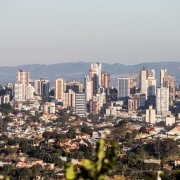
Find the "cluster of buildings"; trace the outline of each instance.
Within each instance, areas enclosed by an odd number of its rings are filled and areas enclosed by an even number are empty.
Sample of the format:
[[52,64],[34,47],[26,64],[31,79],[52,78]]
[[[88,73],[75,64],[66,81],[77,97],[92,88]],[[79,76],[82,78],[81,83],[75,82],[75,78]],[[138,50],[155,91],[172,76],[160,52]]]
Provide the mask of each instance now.
[[[101,108],[106,101],[106,95],[108,94],[110,86],[110,76],[107,72],[101,71],[101,63],[92,63],[89,71],[89,75],[84,77],[84,86],[82,82],[72,81],[74,82],[68,82],[63,79],[59,78],[54,81],[54,97],[51,96],[51,101],[56,104],[61,103],[63,108],[67,108],[69,107],[77,114],[81,116],[86,116],[86,112],[94,113],[95,114],[99,114]],[[32,101],[36,101],[43,97],[48,99],[49,95],[50,87],[49,80],[42,79],[36,80],[30,80],[30,73],[21,69],[16,73],[16,84],[8,83],[5,89],[5,94],[1,98],[1,103],[8,103],[11,101],[14,106],[20,102]],[[50,112],[54,112],[54,105],[52,102],[49,106],[45,106],[45,109],[50,108]]]
[[99,114],[100,110],[104,103],[106,103],[106,95],[108,94],[110,86],[110,76],[107,72],[101,71],[101,64],[99,63],[92,63],[89,71],[89,75],[85,76],[84,81],[84,87],[82,83],[83,82],[67,82],[63,79],[59,79],[55,80],[54,94],[54,100],[58,102],[62,102],[64,108],[70,107],[74,109],[75,113],[81,115],[81,116],[85,116],[87,111],[94,114]]
[[[109,115],[121,116],[124,114],[120,110],[125,106],[129,114],[133,114],[133,112],[137,112],[138,109],[146,109],[146,121],[149,123],[155,123],[156,116],[164,118],[171,115],[171,112],[169,110],[169,106],[172,106],[175,99],[175,77],[169,76],[167,74],[167,69],[160,70],[160,82],[158,87],[155,76],[155,70],[149,70],[145,67],[139,70],[138,85],[136,78],[132,75],[129,77],[119,77],[117,85],[117,101],[112,103],[106,110],[106,114]],[[61,103],[62,108],[71,108],[72,111],[81,116],[86,116],[88,111],[88,113],[99,114],[103,106],[106,102],[106,99],[110,92],[110,75],[108,72],[102,71],[102,67],[100,63],[94,62],[96,63],[92,63],[89,71],[89,75],[84,77],[84,83],[80,82],[72,81],[74,82],[68,82],[61,78],[56,79],[54,82],[54,96],[50,98],[51,104],[50,102],[45,104],[44,107],[45,112],[55,113],[55,104]],[[6,92],[0,99],[2,103],[6,103],[10,102],[10,101],[16,105],[16,103],[30,101],[36,101],[43,96],[49,99],[49,93],[50,89],[49,80],[42,79],[36,80],[30,80],[30,76],[29,72],[20,69],[16,74],[16,82],[13,86],[13,84],[9,82],[5,88]]]
[[165,69],[161,70],[160,73],[160,83],[158,87],[157,88],[157,84],[155,76],[155,71],[146,69],[146,67],[143,67],[143,69],[139,70],[139,85],[137,88],[136,84],[136,80],[132,75],[128,78],[129,77],[122,77],[118,78],[118,98],[122,100],[127,100],[128,104],[128,111],[135,111],[139,108],[144,109],[146,109],[146,122],[154,124],[156,120],[155,115],[166,118],[167,116],[172,117],[170,112],[169,110],[169,106],[172,106],[175,99],[175,77],[169,76],[167,74],[167,70]]
[[1,96],[1,103],[9,103],[10,101],[17,102],[23,102],[31,100],[35,100],[37,99],[36,95],[40,95],[41,96],[43,95],[47,97],[48,99],[49,93],[49,80],[45,80],[43,79],[31,81],[30,78],[30,73],[21,69],[16,73],[16,82],[15,84],[9,83],[5,86],[5,94]]

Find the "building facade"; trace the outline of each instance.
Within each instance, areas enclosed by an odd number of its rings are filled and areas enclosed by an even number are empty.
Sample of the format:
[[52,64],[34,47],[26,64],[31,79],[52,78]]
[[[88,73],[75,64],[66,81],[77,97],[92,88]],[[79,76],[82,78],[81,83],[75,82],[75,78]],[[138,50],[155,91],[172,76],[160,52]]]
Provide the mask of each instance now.
[[172,107],[173,103],[174,99],[175,101],[175,84],[176,82],[175,77],[170,76],[166,76],[164,79],[164,85],[163,86],[167,88],[169,88],[169,105],[171,105]]
[[65,93],[66,89],[66,83],[63,79],[59,78],[60,79],[55,80],[54,86],[55,84],[54,94],[54,98],[59,101],[62,102],[63,102],[63,93]]
[[149,106],[149,109],[146,110],[146,123],[153,124],[155,124],[155,109],[152,108],[152,106]]
[[165,112],[168,112],[169,110],[169,88],[163,87],[159,88],[157,88],[156,99],[156,109],[157,115],[161,115]]
[[29,80],[30,76],[29,72],[21,69],[16,73],[16,84],[23,84],[27,86],[29,85]]
[[109,72],[102,71],[101,74],[101,88],[102,86],[105,90],[105,93],[108,94],[109,94],[110,82],[110,74],[107,73]]
[[25,101],[25,84],[14,84],[14,97],[15,101]]
[[129,99],[128,98],[130,95],[130,79],[127,77],[119,77],[118,80],[118,99],[123,100]]
[[95,63],[91,63],[91,70],[95,71],[96,73],[97,80],[96,81],[95,88],[96,90],[101,87],[101,63],[93,62]]
[[75,96],[75,113],[80,116],[86,116],[86,104],[85,99],[86,101],[85,97],[85,93],[76,93]]
[[84,81],[84,90],[86,98],[86,103],[89,104],[89,101],[92,99],[93,95],[93,82],[90,78],[89,76],[85,76]]
[[144,65],[143,69],[139,70],[139,87],[140,91],[142,94],[146,94],[147,92],[147,85],[146,80],[148,79],[149,73],[149,69],[148,71]]
[[27,102],[29,98],[30,99],[34,97],[34,90],[33,86],[29,85],[24,88],[26,88],[25,93],[25,99]]
[[162,69],[164,70],[160,70],[160,87],[164,85],[164,80],[167,75],[167,69]]

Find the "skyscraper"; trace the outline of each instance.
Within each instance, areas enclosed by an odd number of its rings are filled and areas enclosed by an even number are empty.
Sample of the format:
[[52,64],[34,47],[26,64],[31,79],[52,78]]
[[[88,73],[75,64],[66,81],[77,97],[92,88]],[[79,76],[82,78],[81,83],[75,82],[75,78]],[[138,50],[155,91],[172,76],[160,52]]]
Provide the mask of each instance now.
[[34,91],[36,95],[41,95],[41,81],[39,80],[34,80]]
[[165,113],[169,111],[169,88],[163,87],[159,87],[161,88],[157,88],[156,97],[156,110],[158,115],[163,115],[161,114]]
[[29,72],[27,71],[25,71],[21,69],[16,73],[16,84],[23,84],[27,86],[29,85],[29,77],[30,79]]
[[41,78],[40,80],[34,80],[34,90],[35,94],[42,96],[43,95],[47,97],[48,99],[49,93],[49,80],[46,80]]
[[146,81],[146,85],[147,91],[146,96],[151,96],[156,95],[156,79],[154,78],[148,77],[148,79]]
[[124,100],[128,98],[130,94],[130,78],[124,77],[119,77],[118,80],[118,99],[120,99]]
[[65,93],[66,89],[66,83],[63,79],[59,78],[60,79],[55,80],[55,87],[54,98],[57,99],[57,100],[62,102],[63,100],[63,93]]
[[135,94],[136,92],[136,79],[135,78],[131,73],[130,78],[130,94]]
[[151,79],[155,79],[155,72],[152,68],[152,70],[149,70],[148,77],[153,78]]
[[164,70],[160,70],[160,88],[163,84],[164,86],[164,80],[167,75],[167,69],[162,69]]
[[93,95],[95,95],[97,91],[97,83],[98,79],[97,75],[97,71],[95,70],[90,69],[89,74],[90,79],[92,82],[93,87],[92,85],[93,91]]
[[101,63],[94,62],[96,63],[91,63],[91,69],[96,71],[97,75],[97,82],[96,87],[97,89],[101,87]]
[[93,82],[93,92],[94,96],[97,92],[97,91],[101,86],[101,64],[96,62],[97,63],[91,63],[91,68],[89,72],[90,80],[94,81]]
[[69,92],[63,93],[63,107],[65,108],[69,107],[73,108],[74,111],[75,105],[75,95],[76,93],[71,89],[70,89],[67,91]]
[[67,93],[69,89],[71,89],[76,93],[82,92],[83,90],[83,86],[82,82],[72,81],[74,82],[66,82],[65,92],[66,91]]
[[163,86],[167,88],[169,88],[169,105],[173,105],[173,101],[175,100],[175,80],[176,82],[175,77],[170,76],[166,76],[164,79],[164,81]]
[[107,73],[109,72],[102,71],[101,74],[101,88],[102,86],[105,90],[106,94],[108,94],[110,86],[110,74]]
[[15,101],[25,101],[25,84],[14,84],[14,97]]
[[146,110],[146,122],[151,124],[155,124],[155,108],[154,110],[152,106],[149,106],[149,109]]
[[148,71],[144,65],[143,68],[144,69],[139,70],[139,84],[140,92],[143,94],[147,94],[147,85],[146,80],[148,79],[149,75],[149,69]]
[[33,94],[34,90],[33,91],[33,86],[31,86],[30,83],[27,87],[26,85],[25,94],[25,100],[27,101],[29,99],[33,98]]
[[41,95],[43,95],[47,97],[48,99],[49,95],[49,80],[47,80],[41,79]]
[[85,116],[86,114],[86,109],[85,94],[83,93],[76,93],[75,96],[75,113],[79,115],[80,116]]
[[85,76],[84,81],[84,90],[86,99],[86,103],[89,103],[90,99],[92,99],[93,95],[93,82],[90,78],[89,76]]

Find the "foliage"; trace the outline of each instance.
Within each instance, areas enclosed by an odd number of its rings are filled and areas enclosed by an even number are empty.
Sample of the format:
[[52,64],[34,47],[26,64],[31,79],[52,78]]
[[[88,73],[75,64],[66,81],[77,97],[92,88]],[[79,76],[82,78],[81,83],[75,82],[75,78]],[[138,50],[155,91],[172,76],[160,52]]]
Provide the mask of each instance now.
[[105,175],[110,172],[113,168],[114,164],[116,160],[117,154],[117,144],[113,141],[107,141],[107,145],[109,148],[109,156],[105,156],[104,147],[105,149],[105,143],[106,141],[102,139],[100,139],[97,144],[97,155],[96,160],[94,164],[89,160],[85,159],[82,162],[82,166],[80,166],[78,171],[75,171],[75,166],[72,164],[67,164],[65,172],[65,176],[67,180],[84,179],[101,180],[106,179],[106,177]]
[[97,122],[99,119],[98,115],[90,113],[87,117],[89,118],[87,119],[89,119],[93,122]]
[[1,104],[0,107],[0,112],[1,112],[7,115],[9,113],[13,111],[13,110],[12,106],[8,103],[9,104]]
[[92,135],[93,131],[90,127],[86,126],[85,126],[81,128],[81,131],[84,133],[88,133],[86,134]]

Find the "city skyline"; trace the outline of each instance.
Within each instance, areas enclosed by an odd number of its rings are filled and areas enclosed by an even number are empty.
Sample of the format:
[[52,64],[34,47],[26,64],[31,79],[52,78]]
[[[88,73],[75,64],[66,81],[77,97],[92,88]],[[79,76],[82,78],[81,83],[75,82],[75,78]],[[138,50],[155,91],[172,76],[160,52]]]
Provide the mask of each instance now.
[[172,2],[166,0],[162,2],[152,1],[144,1],[140,0],[136,1],[109,1],[105,0],[90,2],[81,0],[77,2],[71,1],[52,1],[50,2],[46,0],[42,1],[6,1],[2,0],[0,8],[0,17],[1,29],[0,42],[1,66],[13,66],[27,64],[53,64],[65,62],[91,62],[120,63],[128,65],[146,62],[173,61],[179,61],[180,57],[179,49],[180,41],[179,29],[180,31],[179,18],[180,14],[179,9],[180,2],[176,0]]

